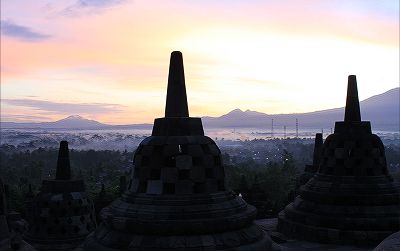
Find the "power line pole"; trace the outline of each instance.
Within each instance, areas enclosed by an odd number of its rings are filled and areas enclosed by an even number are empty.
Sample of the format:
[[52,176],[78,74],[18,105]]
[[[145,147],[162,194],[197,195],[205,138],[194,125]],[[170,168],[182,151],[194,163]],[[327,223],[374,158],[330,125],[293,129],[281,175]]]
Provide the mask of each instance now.
[[296,138],[298,138],[298,120],[296,117]]

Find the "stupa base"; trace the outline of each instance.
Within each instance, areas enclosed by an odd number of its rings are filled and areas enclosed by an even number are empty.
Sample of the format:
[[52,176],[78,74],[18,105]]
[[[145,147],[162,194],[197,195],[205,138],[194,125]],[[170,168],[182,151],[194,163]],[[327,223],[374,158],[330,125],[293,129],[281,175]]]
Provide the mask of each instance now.
[[343,230],[335,228],[324,227],[309,225],[300,222],[296,222],[287,218],[284,212],[280,212],[278,219],[278,232],[282,233],[290,238],[315,242],[336,244],[345,245],[368,246],[375,246],[388,236],[395,231],[375,230]]
[[233,231],[218,233],[199,235],[144,235],[127,233],[123,233],[107,229],[102,225],[86,239],[84,250],[113,251],[111,250],[149,251],[207,251],[263,251],[268,251],[272,249],[272,241],[258,226],[253,224],[245,228]]

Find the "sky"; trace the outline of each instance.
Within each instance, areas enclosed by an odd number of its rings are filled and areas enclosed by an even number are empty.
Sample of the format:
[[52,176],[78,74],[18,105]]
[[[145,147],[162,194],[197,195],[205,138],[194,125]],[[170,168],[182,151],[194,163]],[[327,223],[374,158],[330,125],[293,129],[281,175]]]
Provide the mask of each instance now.
[[176,49],[183,53],[190,116],[220,116],[234,109],[253,110],[270,114],[307,112],[345,106],[347,75],[357,74],[359,94],[361,100],[399,86],[399,56],[399,0],[250,0],[246,1],[232,0],[43,0],[1,0],[1,120],[19,122],[55,121],[70,115],[78,115],[110,124],[152,123],[154,118],[164,116],[164,112],[170,53]]

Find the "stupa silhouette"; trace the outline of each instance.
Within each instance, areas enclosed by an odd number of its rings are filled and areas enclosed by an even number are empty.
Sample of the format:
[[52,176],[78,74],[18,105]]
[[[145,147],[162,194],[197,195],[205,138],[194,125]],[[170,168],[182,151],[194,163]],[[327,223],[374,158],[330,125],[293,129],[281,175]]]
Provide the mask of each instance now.
[[314,143],[313,157],[313,161],[311,165],[309,164],[306,165],[304,171],[299,177],[297,180],[296,189],[297,190],[303,185],[307,183],[315,174],[318,170],[320,164],[322,149],[323,144],[323,140],[322,133],[316,133]]
[[271,249],[271,241],[253,221],[256,215],[256,210],[239,197],[226,190],[224,168],[221,161],[220,151],[213,140],[204,135],[201,119],[189,117],[185,85],[182,54],[175,50],[171,55],[169,73],[165,117],[155,119],[152,135],[142,141],[135,152],[133,172],[127,190],[109,206],[102,210],[101,215],[103,221],[99,228],[88,237],[84,246],[85,250],[131,250],[152,251],[183,250],[187,251],[206,250],[258,251]]
[[12,232],[8,224],[7,217],[7,207],[5,191],[3,183],[1,177],[0,178],[0,250],[12,250],[11,247]]
[[43,180],[40,192],[33,198],[29,215],[29,229],[24,235],[24,239],[36,248],[40,250],[70,250],[80,245],[87,235],[95,229],[96,225],[94,209],[92,201],[87,197],[83,180],[71,179],[71,172],[68,145],[68,141],[61,141],[58,156],[56,175],[55,180]]
[[280,213],[279,217],[278,230],[288,236],[295,238],[321,242],[340,243],[349,243],[361,245],[376,244],[392,233],[400,230],[400,185],[388,174],[384,147],[380,138],[371,132],[371,126],[369,121],[361,121],[357,87],[356,76],[350,75],[348,79],[347,96],[344,121],[336,122],[334,133],[328,136],[323,145],[321,160],[318,172],[301,188],[299,196]]

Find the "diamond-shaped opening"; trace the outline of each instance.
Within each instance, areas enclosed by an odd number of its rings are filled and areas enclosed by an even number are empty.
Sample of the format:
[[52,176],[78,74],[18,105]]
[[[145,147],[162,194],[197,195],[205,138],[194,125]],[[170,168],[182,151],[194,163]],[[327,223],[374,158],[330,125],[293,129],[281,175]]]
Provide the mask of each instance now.
[[220,156],[215,156],[214,159],[214,165],[216,166],[220,166],[221,164],[221,160]]
[[55,232],[53,228],[52,227],[48,227],[46,231],[48,235],[49,234],[54,234]]
[[196,144],[197,145],[188,145],[188,154],[192,156],[200,156],[204,154],[203,150],[201,146]]
[[192,160],[193,160],[193,164],[194,166],[198,166],[202,164],[202,158],[200,157],[193,157]]
[[148,156],[142,156],[141,162],[141,166],[148,166],[150,160]]
[[188,145],[184,144],[183,146],[183,144],[179,146],[182,146],[180,147],[181,149],[181,153],[183,154],[187,154],[188,152]]
[[175,160],[175,156],[169,156],[165,158],[165,165],[168,167],[175,167],[176,164]]
[[[180,153],[179,148],[179,146],[177,145],[167,145],[163,146],[163,148],[162,155],[167,156],[172,156]],[[182,150],[182,145],[181,147],[181,152]]]
[[195,183],[194,186],[194,193],[204,193],[205,191],[205,184],[203,183]]
[[206,154],[210,154],[210,150],[208,144],[202,144],[201,146],[204,153]]
[[353,169],[352,168],[349,168],[345,169],[346,176],[347,175],[351,175],[349,176],[353,175]]
[[153,153],[158,154],[162,154],[163,148],[163,146],[161,145],[156,145],[158,146],[154,146],[153,151]]
[[153,152],[154,147],[150,145],[146,145],[142,147],[141,153],[142,155],[151,156]]
[[218,167],[219,172],[220,172],[219,176],[222,176],[223,179],[225,175],[225,170],[223,166],[219,166],[221,167]]
[[64,208],[60,210],[60,216],[62,217],[66,215],[67,215],[67,209]]
[[222,180],[218,180],[217,183],[219,192],[220,191],[224,191],[225,189],[225,183],[223,179]]
[[214,175],[213,168],[205,168],[205,174],[206,178],[214,178]]
[[152,168],[150,171],[150,179],[154,180],[158,180],[160,179],[161,169],[159,168]]
[[175,184],[173,183],[164,183],[163,186],[163,193],[166,194],[175,194]]
[[190,170],[179,170],[178,172],[178,176],[179,180],[186,180],[190,178]]
[[147,181],[140,181],[139,183],[137,192],[140,193],[145,193],[147,188]]

